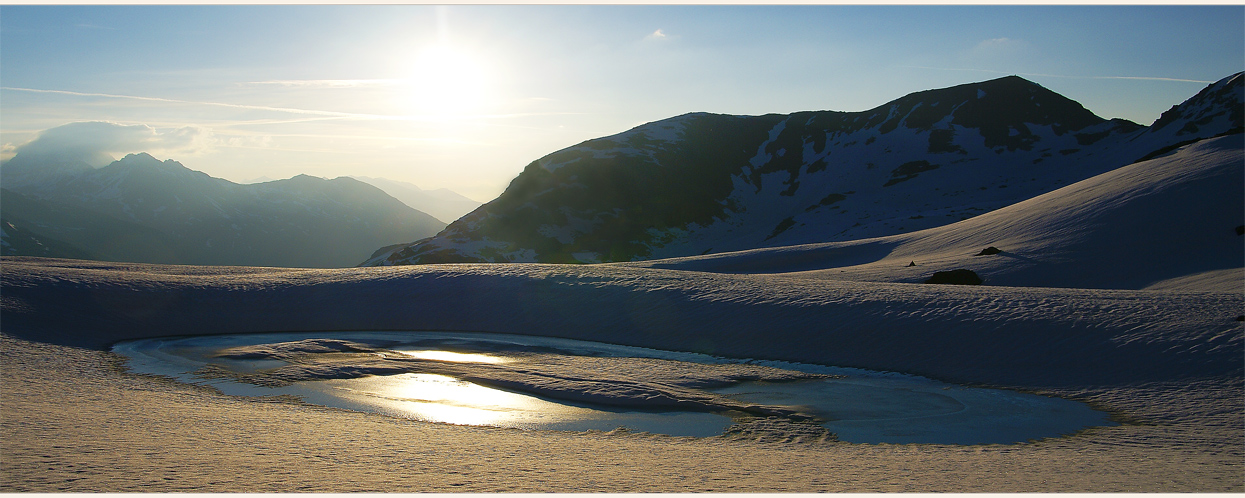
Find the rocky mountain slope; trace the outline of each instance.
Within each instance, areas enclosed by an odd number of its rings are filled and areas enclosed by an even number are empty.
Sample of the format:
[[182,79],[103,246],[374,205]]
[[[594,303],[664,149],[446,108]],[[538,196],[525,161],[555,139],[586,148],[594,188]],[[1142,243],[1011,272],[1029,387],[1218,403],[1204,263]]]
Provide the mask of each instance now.
[[[428,237],[445,226],[439,220],[407,206],[374,187],[346,177],[329,180],[302,175],[290,179],[250,185],[240,185],[187,168],[173,160],[160,161],[146,154],[133,154],[97,170],[84,164],[51,164],[18,154],[1,169],[3,216],[15,229],[4,231],[6,240],[12,232],[65,243],[91,259],[118,261],[190,264],[313,267],[352,266],[380,246]],[[6,254],[51,255],[34,252],[14,238],[4,248]]]
[[[89,252],[67,243],[39,235],[26,230],[24,226],[18,226],[0,216],[0,254],[9,255],[36,255],[41,257],[75,259],[91,259]],[[7,191],[4,195],[11,195]]]
[[617,135],[591,140],[551,154],[529,164],[500,197],[455,222],[433,238],[377,251],[365,266],[451,262],[590,262],[629,261],[885,236],[945,225],[1013,204],[1195,141],[1241,128],[1243,93],[1241,73],[1212,84],[1147,127],[1123,120],[1103,120],[1074,101],[1016,76],[912,94],[864,112],[816,111],[786,115],[736,116],[695,113],[646,124]]

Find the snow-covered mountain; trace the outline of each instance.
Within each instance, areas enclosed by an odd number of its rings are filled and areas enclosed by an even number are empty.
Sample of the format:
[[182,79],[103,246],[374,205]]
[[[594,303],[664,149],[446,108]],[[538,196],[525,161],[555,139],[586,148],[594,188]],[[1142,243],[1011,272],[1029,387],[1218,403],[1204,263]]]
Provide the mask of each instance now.
[[426,190],[410,183],[382,178],[355,176],[351,177],[374,186],[415,209],[424,212],[448,223],[457,219],[479,207],[482,203],[463,196],[451,190],[445,188]]
[[131,154],[102,168],[51,167],[18,154],[0,169],[0,180],[5,186],[3,216],[17,228],[50,240],[62,241],[87,252],[92,258],[103,260],[192,264],[315,267],[352,266],[373,252],[375,247],[428,237],[444,227],[444,223],[411,208],[374,187],[350,178],[325,179],[301,175],[290,179],[250,185],[240,185],[187,168],[173,160],[160,161],[147,154]]
[[1004,207],[1167,151],[1195,140],[1220,135],[1242,127],[1243,84],[1239,73],[1212,84],[1147,127],[1124,120],[1100,118],[1076,102],[1016,76],[912,94],[871,110],[860,112],[816,111],[786,115],[736,116],[695,113],[646,124],[617,135],[592,140],[552,153],[530,164],[498,198],[453,223],[434,238],[378,251],[365,265],[508,261],[573,262],[632,261],[885,236],[945,225]]
[[[802,245],[616,264],[620,265],[724,273],[781,273],[812,278],[877,282],[921,283],[940,271],[966,269],[974,272],[988,284],[1027,287],[1143,289],[1172,289],[1242,293],[1245,285],[1245,133],[1201,140],[1148,160],[1131,164],[968,220],[916,232],[859,240]],[[999,252],[982,250],[993,247]]]

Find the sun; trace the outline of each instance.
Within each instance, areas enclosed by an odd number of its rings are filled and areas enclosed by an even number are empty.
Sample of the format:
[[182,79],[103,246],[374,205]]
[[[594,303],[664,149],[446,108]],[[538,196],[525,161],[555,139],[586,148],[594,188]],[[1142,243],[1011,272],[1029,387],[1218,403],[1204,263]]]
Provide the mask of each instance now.
[[406,78],[409,88],[411,103],[419,114],[439,118],[465,117],[481,111],[489,101],[492,89],[490,83],[491,75],[487,65],[481,57],[447,44],[442,43],[429,46],[418,52],[412,62]]

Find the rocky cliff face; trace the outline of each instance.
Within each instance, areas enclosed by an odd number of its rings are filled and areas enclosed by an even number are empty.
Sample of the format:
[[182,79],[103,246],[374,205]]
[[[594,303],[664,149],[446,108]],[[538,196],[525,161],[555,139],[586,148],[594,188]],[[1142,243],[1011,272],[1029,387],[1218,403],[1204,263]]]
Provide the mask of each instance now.
[[876,237],[940,226],[1002,207],[1130,163],[1184,141],[1218,135],[1241,127],[1242,79],[1240,73],[1215,83],[1147,127],[1123,120],[1104,120],[1070,99],[1016,76],[912,94],[865,112],[816,111],[786,115],[736,116],[695,113],[663,120],[557,151],[529,164],[502,195],[455,222],[434,237],[411,244],[381,249],[365,265],[381,265],[459,262],[604,262],[693,255],[751,248]]

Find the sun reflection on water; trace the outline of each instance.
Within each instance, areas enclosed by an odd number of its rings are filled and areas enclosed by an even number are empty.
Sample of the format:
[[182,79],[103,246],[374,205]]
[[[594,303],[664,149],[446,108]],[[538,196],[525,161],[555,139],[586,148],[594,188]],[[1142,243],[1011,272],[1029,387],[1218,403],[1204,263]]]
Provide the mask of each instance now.
[[397,350],[396,352],[406,355],[422,359],[453,362],[480,363],[503,363],[505,359],[500,357],[474,353],[462,353],[439,350],[417,350],[413,351]]
[[[486,341],[478,334],[343,332],[330,337],[361,342],[379,342],[377,353],[382,359],[409,359],[401,364],[409,373],[345,379],[310,380],[275,388],[202,377],[194,373],[205,364],[217,364],[240,373],[253,373],[290,364],[281,359],[223,359],[216,356],[223,348],[308,340],[307,334],[279,333],[255,335],[144,339],[115,345],[113,350],[127,356],[133,372],[172,376],[187,383],[211,385],[226,394],[250,396],[295,395],[309,403],[438,423],[546,430],[612,430],[619,427],[662,434],[700,437],[720,435],[733,423],[728,414],[639,409],[559,402],[537,382],[528,388],[542,395],[522,395],[522,384],[512,384],[517,391],[495,389],[451,376],[412,372],[431,365],[414,359],[465,363],[436,366],[468,378],[491,378],[473,372],[485,372],[505,381],[505,371],[552,365],[556,374],[573,379],[593,379],[592,368],[551,353],[529,366],[531,353],[510,346],[535,346],[569,356],[599,356],[621,362],[653,357],[654,351],[553,338],[500,336],[506,340]],[[711,393],[735,397],[742,402],[802,407],[829,420],[823,425],[845,442],[866,443],[1002,444],[1064,434],[1086,427],[1115,425],[1101,412],[1074,401],[1001,391],[962,387],[896,374],[816,367],[825,373],[843,373],[844,378],[786,383],[755,382],[711,389]],[[451,345],[489,354],[430,350],[429,341],[462,340]],[[678,361],[697,363],[702,356],[689,353],[658,352]],[[335,353],[330,359],[361,359]],[[515,369],[493,365],[507,362]]]
[[444,375],[407,373],[396,375],[337,380],[327,382],[334,388],[361,402],[386,408],[420,420],[457,424],[520,427],[542,420],[546,421],[576,417],[596,418],[592,410],[564,405],[521,394],[490,388]]

